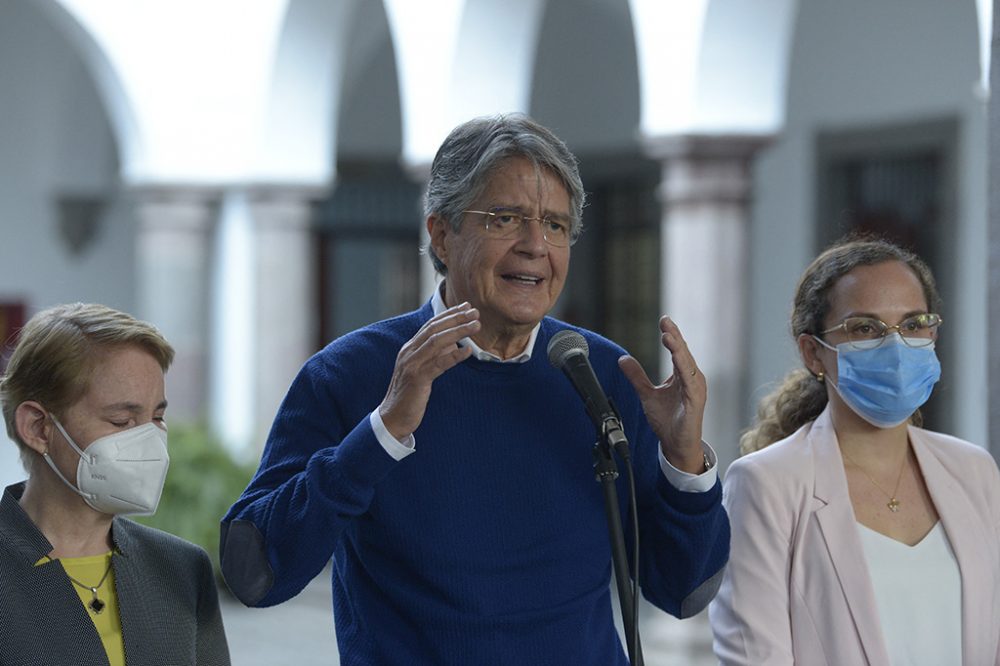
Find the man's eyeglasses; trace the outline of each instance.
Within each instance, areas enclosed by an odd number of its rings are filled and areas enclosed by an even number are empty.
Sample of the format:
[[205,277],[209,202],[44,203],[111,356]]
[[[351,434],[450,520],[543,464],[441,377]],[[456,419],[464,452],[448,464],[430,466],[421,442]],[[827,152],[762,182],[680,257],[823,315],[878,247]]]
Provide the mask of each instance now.
[[880,346],[892,330],[898,332],[903,342],[912,347],[921,347],[930,345],[936,338],[937,328],[942,324],[942,318],[937,314],[927,313],[908,317],[898,324],[891,327],[878,319],[869,317],[848,317],[839,324],[821,332],[822,336],[837,331],[843,332],[852,346],[867,349]]
[[551,245],[557,247],[568,247],[575,243],[577,236],[573,233],[570,221],[564,218],[551,216],[537,217],[530,217],[519,211],[510,209],[494,209],[490,211],[464,210],[462,214],[474,214],[484,216],[485,222],[484,228],[488,236],[497,239],[512,239],[517,237],[522,233],[526,223],[533,221],[539,222],[544,240]]

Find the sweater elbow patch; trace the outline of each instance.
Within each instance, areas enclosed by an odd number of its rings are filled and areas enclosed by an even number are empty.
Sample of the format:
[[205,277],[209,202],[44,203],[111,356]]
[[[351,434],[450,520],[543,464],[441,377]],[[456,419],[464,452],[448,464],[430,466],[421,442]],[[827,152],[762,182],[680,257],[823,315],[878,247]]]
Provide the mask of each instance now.
[[693,591],[682,601],[680,609],[680,619],[685,619],[694,616],[706,607],[715,596],[721,585],[726,567],[722,566],[713,576],[706,580]]
[[221,527],[220,552],[222,573],[227,585],[240,602],[248,606],[253,606],[260,602],[273,587],[274,573],[267,558],[263,536],[254,523],[246,520],[237,519],[229,523],[223,523]]

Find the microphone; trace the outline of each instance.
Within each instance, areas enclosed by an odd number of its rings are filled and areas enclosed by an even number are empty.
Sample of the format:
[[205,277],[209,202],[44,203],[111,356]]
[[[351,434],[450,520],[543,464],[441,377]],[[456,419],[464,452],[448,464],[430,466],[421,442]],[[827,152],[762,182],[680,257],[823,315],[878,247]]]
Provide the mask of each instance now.
[[589,345],[583,336],[576,332],[568,329],[556,333],[549,342],[547,349],[548,358],[552,366],[562,371],[569,379],[584,402],[586,410],[599,434],[607,440],[625,460],[629,457],[627,442],[618,415],[612,407],[589,362]]

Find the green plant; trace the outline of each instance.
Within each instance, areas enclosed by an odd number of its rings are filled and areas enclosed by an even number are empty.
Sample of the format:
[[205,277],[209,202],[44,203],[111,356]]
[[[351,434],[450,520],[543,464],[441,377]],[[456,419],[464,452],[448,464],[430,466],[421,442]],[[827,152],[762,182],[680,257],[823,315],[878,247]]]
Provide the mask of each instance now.
[[222,516],[245,488],[254,471],[254,467],[238,464],[218,440],[202,426],[171,426],[169,433],[170,465],[161,499],[155,515],[137,518],[137,522],[174,534],[205,548],[211,557],[217,572],[219,571],[218,552],[219,526]]

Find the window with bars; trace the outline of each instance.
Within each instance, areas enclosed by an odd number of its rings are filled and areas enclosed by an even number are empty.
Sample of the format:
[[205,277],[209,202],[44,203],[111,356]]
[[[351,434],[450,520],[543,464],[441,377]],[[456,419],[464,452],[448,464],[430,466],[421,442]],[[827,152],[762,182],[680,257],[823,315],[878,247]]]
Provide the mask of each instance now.
[[563,310],[558,316],[602,334],[623,346],[639,361],[651,376],[658,376],[661,349],[657,324],[660,314],[660,207],[655,194],[659,176],[658,166],[653,162],[637,158],[604,160],[600,165],[589,164],[589,173],[583,173],[588,195],[588,204],[584,211],[585,232],[574,248]]
[[320,345],[364,325],[412,310],[420,305],[420,253],[420,187],[395,167],[340,165],[338,182],[330,199],[319,206],[316,229],[319,273],[320,323]]

